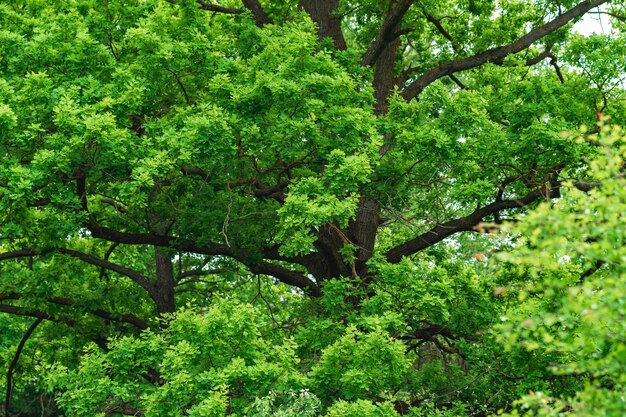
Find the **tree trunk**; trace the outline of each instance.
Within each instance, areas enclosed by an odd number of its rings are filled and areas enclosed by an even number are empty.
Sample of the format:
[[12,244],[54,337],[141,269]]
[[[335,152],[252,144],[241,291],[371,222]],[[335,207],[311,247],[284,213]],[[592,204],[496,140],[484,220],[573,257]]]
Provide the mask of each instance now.
[[166,249],[155,248],[156,279],[155,284],[153,298],[157,308],[158,315],[175,312],[174,282],[173,269],[171,258]]
[[299,8],[303,9],[310,15],[312,19],[318,26],[318,37],[321,42],[325,38],[332,38],[335,48],[339,50],[346,50],[346,43],[341,28],[341,19],[335,14],[340,0],[299,0]]

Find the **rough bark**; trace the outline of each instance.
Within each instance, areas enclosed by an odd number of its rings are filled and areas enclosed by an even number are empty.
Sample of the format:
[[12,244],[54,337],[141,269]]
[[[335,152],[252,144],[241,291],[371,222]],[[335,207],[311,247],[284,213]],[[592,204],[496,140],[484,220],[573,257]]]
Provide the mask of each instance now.
[[242,0],[245,7],[251,11],[257,25],[257,26],[262,27],[267,24],[273,23],[263,8],[258,0]]
[[155,248],[155,255],[154,255],[156,271],[156,279],[152,296],[157,308],[157,311],[160,315],[175,312],[175,306],[174,289],[175,285],[173,268],[170,255],[163,248]]
[[346,43],[341,28],[341,20],[335,13],[340,0],[299,0],[299,7],[307,12],[318,27],[318,38],[322,40],[329,37],[333,40],[335,48],[339,50],[346,50]]

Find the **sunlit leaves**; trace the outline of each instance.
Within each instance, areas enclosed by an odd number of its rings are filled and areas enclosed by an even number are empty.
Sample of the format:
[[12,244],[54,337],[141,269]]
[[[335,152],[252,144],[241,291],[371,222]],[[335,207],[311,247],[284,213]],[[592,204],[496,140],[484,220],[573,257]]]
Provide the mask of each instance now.
[[551,399],[541,392],[525,398],[519,402],[521,410],[532,409],[536,415],[546,416],[567,411],[567,415],[578,416],[600,413],[604,415],[621,415],[620,406],[605,408],[604,404],[623,403],[615,398],[624,397],[624,364],[626,360],[626,343],[623,337],[626,332],[623,317],[626,312],[623,261],[624,236],[622,230],[625,195],[622,168],[624,156],[623,134],[621,130],[604,127],[599,138],[601,153],[590,165],[590,175],[598,184],[587,194],[573,188],[564,200],[552,205],[545,204],[522,223],[521,229],[526,231],[526,240],[509,258],[528,265],[532,272],[542,278],[539,283],[529,290],[533,294],[541,294],[548,306],[537,303],[538,310],[521,312],[516,330],[505,332],[509,347],[519,344],[523,349],[555,354],[560,358],[552,364],[552,371],[559,376],[588,374],[591,379],[585,387],[570,398]]

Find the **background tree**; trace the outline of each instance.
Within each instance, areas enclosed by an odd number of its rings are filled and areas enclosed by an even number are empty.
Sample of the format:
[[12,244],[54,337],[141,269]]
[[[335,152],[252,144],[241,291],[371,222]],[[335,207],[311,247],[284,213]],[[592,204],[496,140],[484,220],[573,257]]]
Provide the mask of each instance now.
[[[526,282],[530,274],[514,265],[482,263],[495,251],[518,245],[513,237],[492,238],[493,228],[523,218],[528,209],[561,196],[567,187],[588,191],[598,182],[586,171],[590,157],[600,152],[594,134],[599,113],[609,115],[614,124],[623,124],[623,3],[618,1],[358,1],[243,2],[169,1],[46,2],[33,0],[0,4],[0,206],[5,215],[0,225],[0,312],[23,317],[6,319],[12,331],[0,338],[1,355],[20,365],[9,373],[22,379],[13,397],[25,403],[35,390],[57,391],[58,402],[69,415],[204,415],[285,413],[290,409],[329,415],[481,415],[506,407],[530,389],[571,396],[590,378],[583,372],[555,376],[547,367],[565,353],[559,350],[508,349],[490,331],[495,321],[519,303],[506,295],[512,282]],[[601,4],[614,20],[611,36],[583,37],[571,31],[571,24]],[[34,319],[43,322],[23,344],[33,361],[18,361],[19,341]],[[590,127],[583,141],[562,132],[577,131],[581,123]],[[524,302],[518,307],[544,311],[552,305]],[[587,266],[587,259],[576,258],[568,268]]]

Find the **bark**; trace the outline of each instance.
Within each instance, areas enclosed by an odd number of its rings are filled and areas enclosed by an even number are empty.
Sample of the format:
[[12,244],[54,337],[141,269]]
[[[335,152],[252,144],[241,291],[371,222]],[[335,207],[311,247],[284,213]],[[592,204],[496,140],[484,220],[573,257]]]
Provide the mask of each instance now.
[[498,213],[503,210],[524,207],[544,197],[545,190],[541,188],[533,191],[519,199],[497,201],[486,206],[477,209],[469,215],[437,225],[427,232],[397,246],[386,252],[385,256],[388,262],[393,263],[397,263],[401,261],[402,257],[411,255],[431,246],[458,232],[467,231],[472,231],[482,221],[484,217]]
[[400,23],[406,13],[413,2],[413,0],[399,0],[392,9],[390,9],[384,18],[379,34],[372,42],[366,51],[361,62],[361,65],[368,66],[375,63],[388,45],[390,43],[398,38]]
[[[353,269],[357,276],[364,277],[368,276],[367,262],[373,254],[375,242],[380,221],[380,206],[376,201],[368,197],[363,197],[360,202],[359,209],[355,218],[349,225],[349,236],[357,248],[357,258]],[[374,75],[375,113],[379,115],[385,114],[388,109],[388,101],[396,81],[394,70],[397,50],[400,45],[400,39],[396,37],[381,44],[376,44],[380,50],[375,61]],[[386,39],[390,36],[384,33],[394,33],[400,28],[400,20],[412,2],[408,1],[402,1],[393,9],[385,19],[380,36]],[[389,22],[393,22],[395,26],[389,26]]]
[[376,236],[379,224],[380,212],[380,207],[376,202],[370,199],[362,198],[360,205],[359,210],[355,219],[351,222],[349,227],[353,239],[357,246],[357,258],[355,268],[357,275],[362,276],[367,275],[367,267],[366,262],[370,259],[373,254]]
[[157,308],[157,312],[161,315],[167,313],[171,313],[175,312],[175,306],[174,289],[175,285],[173,268],[170,256],[165,249],[155,248],[156,279],[152,296]]
[[341,20],[335,13],[340,0],[299,0],[299,8],[304,10],[310,15],[312,20],[318,25],[318,37],[320,41],[326,38],[332,38],[335,48],[339,50],[346,50],[346,43],[341,28]]
[[397,38],[386,45],[380,54],[375,64],[374,79],[373,84],[375,92],[374,93],[376,101],[375,108],[376,114],[381,115],[386,113],[388,109],[388,100],[394,88],[396,79],[394,72],[394,67],[397,49],[400,45],[400,39]]
[[242,0],[245,7],[251,11],[257,25],[257,26],[262,27],[267,24],[273,23],[268,16],[258,0]]
[[425,72],[403,90],[402,95],[407,101],[413,99],[418,95],[429,85],[440,78],[447,76],[456,72],[467,70],[480,66],[489,62],[500,63],[508,56],[523,51],[529,47],[535,42],[541,39],[567,24],[576,18],[582,16],[591,9],[608,2],[610,0],[586,0],[547,23],[533,29],[526,34],[510,44],[490,49],[469,57],[450,61],[442,64]]

